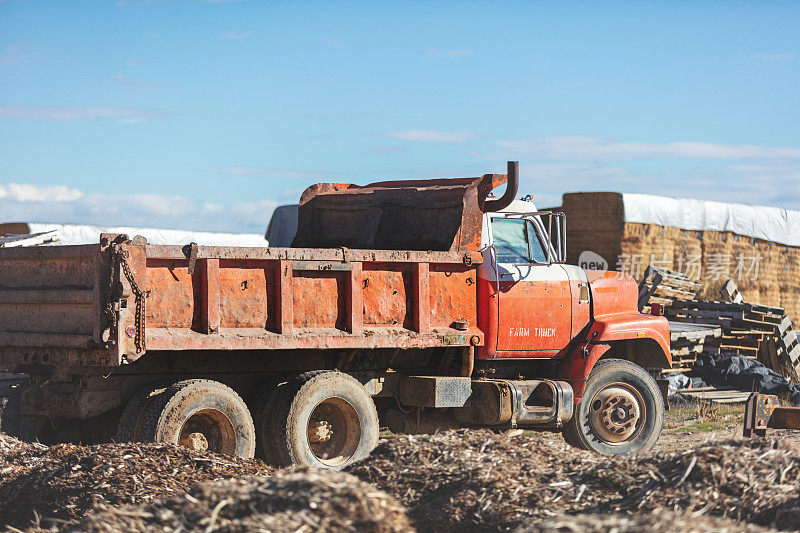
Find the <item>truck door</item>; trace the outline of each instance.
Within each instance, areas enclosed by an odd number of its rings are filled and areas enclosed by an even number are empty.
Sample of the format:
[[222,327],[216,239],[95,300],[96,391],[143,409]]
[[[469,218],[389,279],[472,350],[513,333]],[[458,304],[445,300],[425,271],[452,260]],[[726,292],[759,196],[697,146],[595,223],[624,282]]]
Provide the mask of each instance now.
[[571,323],[572,301],[568,272],[559,264],[551,264],[545,251],[549,243],[529,218],[491,218],[492,243],[496,254],[497,272],[499,276],[498,329],[497,347],[498,355],[506,357],[548,357],[567,346],[571,338]]

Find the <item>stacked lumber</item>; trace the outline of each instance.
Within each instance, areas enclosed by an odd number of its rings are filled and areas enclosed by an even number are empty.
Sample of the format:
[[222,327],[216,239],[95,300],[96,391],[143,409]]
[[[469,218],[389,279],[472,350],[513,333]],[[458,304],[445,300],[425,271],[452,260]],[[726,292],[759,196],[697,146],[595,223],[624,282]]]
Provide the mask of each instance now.
[[705,343],[703,349],[709,353],[734,353],[761,360],[764,364],[789,377],[794,378],[800,373],[800,344],[789,317],[782,308],[757,304],[693,300],[673,301],[670,307],[665,309],[665,313],[672,321],[705,324],[715,324],[721,326],[722,332],[720,337]]
[[672,367],[664,372],[689,372],[694,365],[698,355],[706,349],[706,344],[712,344],[723,335],[721,326],[713,324],[705,324],[670,321],[670,349],[672,357]]
[[743,303],[744,301],[743,297],[733,279],[728,279],[723,285],[720,289],[719,292],[722,297],[723,301],[727,302],[738,303]]
[[0,236],[0,247],[12,247],[35,246],[41,246],[58,242],[59,239],[56,230],[30,234],[22,234],[6,235]]
[[645,271],[644,276],[639,285],[639,308],[642,313],[650,313],[650,306],[655,303],[667,307],[677,300],[693,300],[703,286],[682,273],[660,268],[656,268],[651,265]]

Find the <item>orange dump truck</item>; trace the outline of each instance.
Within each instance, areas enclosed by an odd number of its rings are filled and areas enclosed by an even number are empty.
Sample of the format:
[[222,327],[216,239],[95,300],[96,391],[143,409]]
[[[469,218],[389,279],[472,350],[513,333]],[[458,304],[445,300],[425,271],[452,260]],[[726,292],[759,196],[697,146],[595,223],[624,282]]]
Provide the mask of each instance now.
[[[367,185],[317,184],[304,191],[300,201],[298,231],[291,248],[255,248],[149,245],[144,238],[104,234],[96,245],[0,249],[0,371],[28,373],[31,379],[12,399],[20,414],[2,425],[24,439],[161,441],[248,457],[258,454],[276,465],[297,464],[337,469],[366,456],[375,447],[381,426],[396,432],[427,432],[456,427],[526,428],[562,431],[569,443],[610,455],[652,448],[662,429],[665,402],[651,371],[670,366],[667,320],[637,312],[637,286],[631,277],[565,265],[565,221],[561,213],[537,212],[531,202],[517,201],[518,165],[510,161],[508,174],[488,174],[477,178],[384,182]],[[506,182],[504,195],[493,199],[490,191]]]

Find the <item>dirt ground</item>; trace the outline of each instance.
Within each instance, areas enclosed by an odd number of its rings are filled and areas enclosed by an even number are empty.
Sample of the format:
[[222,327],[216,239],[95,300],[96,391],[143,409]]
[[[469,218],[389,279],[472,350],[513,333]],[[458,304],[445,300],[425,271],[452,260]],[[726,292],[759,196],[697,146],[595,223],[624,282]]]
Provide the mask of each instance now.
[[601,531],[739,531],[800,530],[800,432],[772,431],[766,439],[741,439],[743,405],[711,408],[686,407],[670,409],[662,436],[655,451],[631,457],[607,458],[567,446],[559,434],[516,431],[503,433],[461,430],[434,435],[384,435],[372,456],[338,474],[291,469],[278,471],[261,462],[193,452],[166,445],[115,444],[94,446],[25,444],[0,435],[0,529],[38,531],[465,531],[525,531],[548,532]]
[[[709,442],[742,437],[742,427],[744,415],[744,404],[710,405],[704,403],[692,406],[682,407],[673,407],[667,411],[664,430],[654,450],[656,452],[668,452],[681,451],[691,446],[695,446]],[[786,430],[771,430],[768,436],[793,439],[800,443],[800,431]]]

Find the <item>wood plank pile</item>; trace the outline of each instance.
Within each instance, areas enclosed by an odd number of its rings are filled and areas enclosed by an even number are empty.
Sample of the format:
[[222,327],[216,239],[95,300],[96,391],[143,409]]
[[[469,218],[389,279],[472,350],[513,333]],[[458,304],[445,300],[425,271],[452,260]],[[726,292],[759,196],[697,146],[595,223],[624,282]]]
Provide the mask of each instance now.
[[706,401],[723,404],[740,403],[746,402],[751,393],[750,391],[739,391],[730,387],[702,387],[679,390],[680,395],[690,399]]
[[712,344],[722,336],[722,326],[713,324],[701,324],[670,321],[670,346],[672,357],[672,367],[664,372],[687,372],[693,367],[698,355],[704,352],[707,343]]
[[700,283],[692,280],[683,273],[648,266],[639,287],[639,308],[642,313],[650,313],[650,306],[655,303],[667,307],[677,300],[693,300],[702,288]]
[[722,336],[705,343],[703,349],[709,353],[736,353],[759,359],[768,366],[791,378],[795,378],[794,374],[800,373],[800,345],[790,319],[782,308],[756,304],[693,300],[676,300],[665,310],[665,314],[671,321],[705,324],[715,324],[721,326]]
[[57,229],[50,231],[32,234],[20,234],[4,235],[0,236],[0,247],[12,247],[35,246],[40,246],[54,243],[59,241]]

